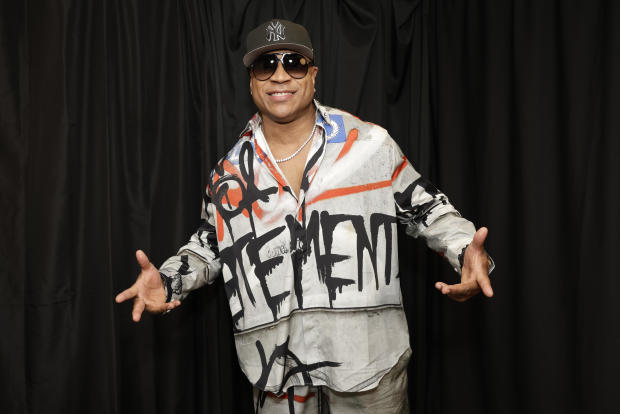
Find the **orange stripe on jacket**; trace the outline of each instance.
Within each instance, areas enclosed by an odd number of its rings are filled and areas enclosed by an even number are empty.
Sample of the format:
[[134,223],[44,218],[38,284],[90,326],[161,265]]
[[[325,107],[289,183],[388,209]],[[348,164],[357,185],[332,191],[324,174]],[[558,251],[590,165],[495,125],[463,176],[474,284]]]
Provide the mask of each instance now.
[[407,160],[405,156],[404,157],[403,155],[401,164],[397,167],[392,176],[391,180],[394,181],[402,171],[407,165],[408,164]]
[[390,180],[383,181],[372,183],[334,189],[328,190],[319,195],[312,200],[307,205],[315,203],[322,200],[343,196],[367,191],[371,191],[377,189],[390,186],[392,181]]
[[217,237],[219,242],[222,242],[224,237],[224,226],[223,219],[219,212],[216,211],[217,227]]
[[257,155],[258,155],[281,186],[282,187],[286,186],[286,180],[280,175],[278,171],[257,143],[255,145]]
[[230,174],[235,176],[238,177],[245,185],[245,182],[242,177],[239,170],[228,160],[227,159],[222,162],[222,166],[224,170]]
[[[310,398],[315,396],[315,392],[311,392],[306,396],[294,395],[294,397],[293,397],[295,401],[300,403],[304,403]],[[286,393],[280,396],[278,396],[271,392],[267,392],[269,396],[275,399],[288,399],[288,394]]]
[[372,183],[334,189],[328,190],[322,193],[306,204],[309,205],[322,200],[343,196],[373,190],[390,186],[395,179],[397,178],[407,165],[406,157],[403,156],[403,160],[393,173],[391,179]]
[[350,149],[357,138],[358,136],[358,130],[356,129],[352,129],[349,133],[346,139],[345,143],[338,156],[335,161],[337,161],[343,157]]

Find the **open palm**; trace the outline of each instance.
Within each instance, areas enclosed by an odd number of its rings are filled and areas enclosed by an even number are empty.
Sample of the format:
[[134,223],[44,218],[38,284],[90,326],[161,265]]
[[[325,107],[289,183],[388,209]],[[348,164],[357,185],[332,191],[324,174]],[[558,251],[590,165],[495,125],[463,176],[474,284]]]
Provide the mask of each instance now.
[[154,313],[161,313],[165,311],[173,309],[181,304],[179,301],[166,302],[166,292],[158,270],[149,260],[145,253],[141,249],[136,252],[136,258],[141,268],[141,272],[133,285],[116,296],[116,302],[120,303],[126,300],[134,298],[134,304],[132,313],[132,317],[135,322],[139,322],[142,314],[145,309],[149,312]]
[[484,247],[484,243],[488,234],[488,229],[482,226],[475,234],[473,240],[467,248],[465,253],[461,275],[461,283],[450,285],[443,282],[436,282],[435,288],[454,300],[461,302],[465,301],[477,294],[482,290],[486,297],[493,297],[493,291],[488,274],[490,266],[490,261]]

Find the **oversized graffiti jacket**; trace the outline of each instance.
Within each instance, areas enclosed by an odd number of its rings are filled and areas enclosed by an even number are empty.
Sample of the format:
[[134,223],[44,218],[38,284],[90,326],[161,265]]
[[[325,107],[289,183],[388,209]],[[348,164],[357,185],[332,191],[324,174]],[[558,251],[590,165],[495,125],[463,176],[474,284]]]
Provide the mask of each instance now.
[[205,193],[201,225],[188,243],[159,268],[169,300],[182,299],[192,290],[223,277],[233,319],[235,340],[240,365],[249,380],[258,388],[278,393],[293,385],[324,385],[338,391],[363,391],[373,388],[409,347],[408,329],[402,306],[397,249],[397,224],[403,224],[408,235],[425,239],[429,247],[443,255],[457,272],[461,270],[463,253],[475,233],[473,224],[461,217],[445,196],[417,173],[385,129],[363,121],[345,112],[315,103],[317,125],[304,171],[299,198],[292,192],[269,150],[258,113],[251,119],[234,147],[219,163],[212,173]]

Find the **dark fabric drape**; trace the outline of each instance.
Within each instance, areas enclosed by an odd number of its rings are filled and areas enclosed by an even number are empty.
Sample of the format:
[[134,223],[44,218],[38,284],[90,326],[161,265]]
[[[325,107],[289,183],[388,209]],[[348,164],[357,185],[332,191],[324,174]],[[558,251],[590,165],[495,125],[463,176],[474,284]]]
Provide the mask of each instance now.
[[493,279],[496,296],[489,300],[479,296],[461,305],[440,296],[431,287],[436,280],[456,281],[456,274],[420,242],[399,235],[400,272],[414,355],[409,369],[411,405],[415,413],[615,413],[620,361],[620,302],[615,255],[620,245],[620,52],[620,4],[612,1],[406,1],[402,0],[276,1],[25,0],[0,2],[0,327],[0,411],[4,413],[238,413],[251,412],[251,388],[238,366],[222,281],[192,294],[177,311],[132,323],[129,304],[116,305],[112,298],[136,278],[135,249],[142,248],[156,266],[177,250],[198,225],[202,193],[211,167],[230,147],[254,110],[242,58],[246,32],[272,16],[296,21],[308,27],[318,56],[317,99],[387,128],[416,167],[447,194],[465,216],[491,230],[487,245],[497,264]]

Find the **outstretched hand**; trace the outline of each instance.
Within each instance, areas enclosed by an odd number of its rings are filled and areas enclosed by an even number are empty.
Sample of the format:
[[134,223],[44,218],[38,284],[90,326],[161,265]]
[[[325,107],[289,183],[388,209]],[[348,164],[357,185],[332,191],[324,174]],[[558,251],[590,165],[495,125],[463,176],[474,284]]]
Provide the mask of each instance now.
[[484,242],[488,234],[488,229],[482,226],[475,234],[472,241],[465,251],[464,261],[461,273],[461,283],[450,285],[443,282],[436,282],[435,288],[455,301],[461,302],[465,301],[482,291],[486,297],[493,297],[493,291],[488,274],[491,263],[484,248]]
[[141,271],[136,281],[133,285],[116,296],[116,302],[120,303],[126,300],[134,298],[134,304],[132,314],[132,318],[135,322],[139,322],[142,314],[145,309],[149,312],[154,313],[161,313],[165,311],[173,309],[180,305],[180,301],[166,302],[166,292],[158,270],[149,260],[145,253],[141,250],[136,250],[136,258],[141,268]]

